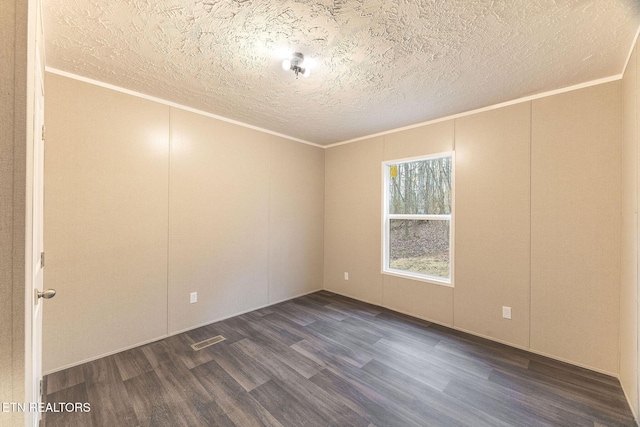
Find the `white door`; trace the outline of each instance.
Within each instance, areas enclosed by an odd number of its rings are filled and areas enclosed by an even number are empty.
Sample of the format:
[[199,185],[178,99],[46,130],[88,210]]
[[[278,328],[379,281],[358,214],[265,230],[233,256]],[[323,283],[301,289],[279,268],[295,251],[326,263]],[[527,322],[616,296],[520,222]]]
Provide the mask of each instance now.
[[[32,233],[31,268],[31,278],[32,284],[31,297],[26,299],[31,301],[31,346],[29,355],[31,382],[28,386],[31,395],[28,403],[39,405],[41,401],[42,357],[42,321],[43,301],[55,295],[55,291],[43,292],[43,275],[44,259],[43,236],[43,210],[44,196],[43,191],[44,155],[44,86],[39,49],[36,49],[36,59],[34,113],[34,126],[32,150],[33,157],[32,203],[31,228]],[[27,413],[31,419],[27,424],[38,426],[40,416],[38,411],[31,410]]]

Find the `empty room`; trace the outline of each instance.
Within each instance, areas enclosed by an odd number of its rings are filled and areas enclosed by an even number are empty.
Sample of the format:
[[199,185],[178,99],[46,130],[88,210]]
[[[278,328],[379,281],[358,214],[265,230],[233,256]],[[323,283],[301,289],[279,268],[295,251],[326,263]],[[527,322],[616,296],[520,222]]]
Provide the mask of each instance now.
[[1,0],[0,211],[0,426],[599,426],[637,426],[640,398],[638,304],[640,157],[640,74],[637,41],[640,24],[640,3],[634,0],[405,1],[233,0]]

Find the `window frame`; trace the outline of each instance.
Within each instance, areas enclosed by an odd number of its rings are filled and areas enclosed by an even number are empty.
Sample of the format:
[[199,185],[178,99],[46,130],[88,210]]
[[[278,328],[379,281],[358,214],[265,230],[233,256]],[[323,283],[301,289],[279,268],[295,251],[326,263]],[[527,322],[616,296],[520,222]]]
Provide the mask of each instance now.
[[[454,256],[455,228],[454,224],[455,212],[455,151],[451,151],[405,158],[382,161],[382,190],[383,194],[382,201],[382,274],[410,279],[453,288],[454,284]],[[389,214],[389,191],[390,179],[389,166],[398,164],[438,159],[451,157],[451,213],[447,215],[419,214]],[[449,279],[408,271],[389,268],[389,258],[390,248],[389,244],[390,230],[390,223],[392,219],[425,220],[449,220]]]

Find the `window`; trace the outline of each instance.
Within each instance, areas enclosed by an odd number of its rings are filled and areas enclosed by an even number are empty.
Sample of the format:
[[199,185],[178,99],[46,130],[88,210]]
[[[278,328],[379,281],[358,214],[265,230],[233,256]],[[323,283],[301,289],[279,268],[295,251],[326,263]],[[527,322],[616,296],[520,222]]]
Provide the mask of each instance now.
[[453,153],[446,153],[432,156],[405,160],[383,162],[384,189],[383,236],[383,273],[397,275],[451,286],[452,252],[453,172]]

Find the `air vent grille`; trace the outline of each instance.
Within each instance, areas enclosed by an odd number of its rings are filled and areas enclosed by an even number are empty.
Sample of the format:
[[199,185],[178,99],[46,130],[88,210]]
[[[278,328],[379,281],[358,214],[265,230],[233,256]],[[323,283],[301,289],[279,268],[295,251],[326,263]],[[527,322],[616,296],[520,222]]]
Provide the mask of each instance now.
[[213,337],[197,343],[191,345],[191,346],[195,351],[202,350],[202,349],[210,346],[216,344],[225,340],[225,337],[224,337],[220,335]]

